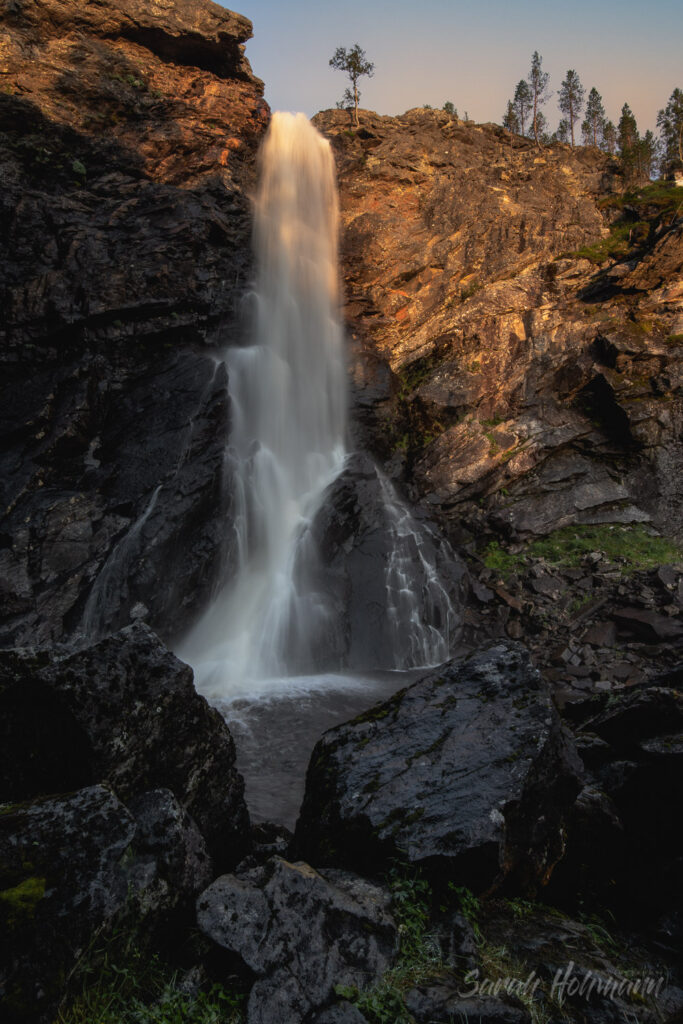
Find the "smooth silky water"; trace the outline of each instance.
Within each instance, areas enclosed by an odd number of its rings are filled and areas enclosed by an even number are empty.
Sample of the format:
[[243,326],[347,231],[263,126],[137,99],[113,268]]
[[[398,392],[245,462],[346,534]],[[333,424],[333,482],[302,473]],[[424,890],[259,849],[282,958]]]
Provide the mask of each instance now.
[[[301,579],[321,575],[301,572],[302,562],[318,559],[308,529],[329,487],[344,468],[347,408],[347,377],[342,326],[339,319],[338,210],[334,162],[330,147],[303,114],[274,113],[262,150],[254,235],[257,275],[253,298],[255,312],[250,344],[225,351],[233,421],[226,454],[232,531],[225,546],[237,552],[237,567],[202,617],[178,647],[177,654],[194,668],[196,687],[223,713],[234,735],[252,818],[293,825],[303,792],[305,770],[312,748],[322,732],[392,694],[420,673],[402,671],[443,662],[449,655],[449,625],[454,616],[448,595],[423,548],[421,531],[386,479],[381,482],[393,548],[385,569],[386,613],[395,642],[387,671],[350,674],[317,671],[311,651],[329,613],[323,593],[302,590]],[[309,675],[294,675],[288,667],[310,666]],[[412,562],[419,563],[419,579],[416,583]]]

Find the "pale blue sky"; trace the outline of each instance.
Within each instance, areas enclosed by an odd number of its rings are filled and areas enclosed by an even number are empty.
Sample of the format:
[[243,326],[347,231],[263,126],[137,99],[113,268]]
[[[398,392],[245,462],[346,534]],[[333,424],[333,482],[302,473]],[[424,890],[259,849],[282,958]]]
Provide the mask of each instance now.
[[[539,49],[555,93],[568,68],[575,68],[587,90],[594,84],[603,96],[608,115],[616,122],[623,102],[631,104],[641,130],[655,127],[657,109],[664,106],[675,86],[683,87],[683,0],[536,0],[484,0],[466,4],[443,0],[318,0],[237,0],[237,4],[223,3],[252,19],[255,37],[248,42],[246,51],[255,73],[266,82],[266,98],[273,109],[302,110],[308,114],[335,105],[347,85],[343,74],[328,67],[328,61],[337,46],[351,47],[357,41],[376,65],[375,78],[363,81],[361,105],[387,115],[427,103],[440,107],[447,98],[477,121],[500,120],[517,81],[526,76],[532,50]],[[553,129],[559,118],[555,94],[545,108]]]

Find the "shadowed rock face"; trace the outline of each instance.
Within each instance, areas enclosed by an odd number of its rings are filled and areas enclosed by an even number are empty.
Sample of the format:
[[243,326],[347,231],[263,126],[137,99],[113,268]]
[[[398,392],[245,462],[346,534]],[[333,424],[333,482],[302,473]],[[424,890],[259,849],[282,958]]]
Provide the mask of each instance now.
[[248,816],[243,797],[244,782],[235,767],[235,746],[224,720],[194,690],[191,669],[173,656],[144,624],[136,624],[86,649],[72,654],[8,650],[0,658],[0,705],[2,712],[2,755],[0,759],[0,801],[17,801],[97,783],[107,783],[127,804],[149,789],[168,788],[196,821],[218,866],[233,867],[248,849]]
[[350,722],[327,732],[314,749],[308,769],[306,792],[296,831],[296,850],[314,864],[343,864],[353,869],[379,870],[397,856],[419,865],[435,876],[454,878],[481,891],[495,886],[529,893],[546,881],[563,850],[562,824],[579,789],[580,764],[561,727],[549,693],[523,647],[508,642],[461,662],[453,662]]
[[224,557],[224,525],[215,511],[230,505],[223,482],[223,447],[229,420],[225,371],[217,368],[211,349],[239,338],[238,306],[251,270],[248,192],[253,179],[255,152],[268,118],[261,82],[252,75],[242,48],[252,29],[248,20],[206,0],[152,3],[129,0],[76,4],[55,0],[15,1],[1,11],[3,85],[0,101],[0,160],[4,183],[0,203],[0,300],[4,314],[0,337],[2,369],[2,509],[0,555],[3,607],[0,642],[49,642],[79,629],[93,584],[102,571],[100,611],[89,616],[90,632],[99,633],[127,624],[133,607],[168,636],[179,630],[206,597]]
[[[630,210],[608,200],[622,185],[615,162],[595,149],[557,144],[541,149],[492,125],[464,124],[440,111],[414,110],[394,119],[364,112],[360,132],[349,131],[348,114],[331,110],[316,115],[316,125],[331,138],[337,154],[341,194],[346,312],[355,340],[355,386],[363,439],[385,458],[393,455],[417,491],[450,516],[454,529],[492,527],[513,536],[541,535],[563,525],[648,520],[680,534],[683,409],[683,294],[680,283],[683,264],[680,213],[658,215],[656,207]],[[639,243],[635,227],[630,253],[598,266],[571,253],[606,236],[614,218],[644,218],[651,226]]]
[[267,1024],[272,1021],[291,1024],[314,1019],[315,1011],[327,1005],[334,996],[335,986],[371,986],[390,965],[396,954],[397,931],[389,909],[389,894],[377,885],[342,871],[329,871],[322,875],[303,862],[292,864],[276,856],[261,867],[218,878],[197,900],[197,917],[200,930],[218,945],[238,955],[257,978],[249,997],[247,1016],[249,1024]]

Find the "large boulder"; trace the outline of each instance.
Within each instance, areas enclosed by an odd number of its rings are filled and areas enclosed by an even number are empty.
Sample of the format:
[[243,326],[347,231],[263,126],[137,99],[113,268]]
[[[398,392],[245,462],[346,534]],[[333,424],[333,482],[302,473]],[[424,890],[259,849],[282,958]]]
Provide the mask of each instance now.
[[313,751],[295,840],[297,853],[316,865],[339,864],[365,872],[381,870],[394,857],[422,866],[436,877],[445,875],[480,890],[492,887],[528,892],[545,883],[563,850],[562,830],[565,818],[579,789],[580,762],[561,724],[547,688],[522,645],[507,642],[464,660],[451,663],[355,719],[326,733]]
[[192,899],[211,876],[211,863],[197,828],[167,790],[141,796],[137,819],[106,786],[95,785],[76,792],[3,808],[0,814],[0,1001],[3,1006],[3,1021],[52,1021],[56,1000],[61,996],[64,979],[93,937],[127,913],[135,914],[139,927],[159,928],[179,911],[187,910]]
[[0,652],[0,800],[19,801],[100,782],[107,783],[126,804],[149,789],[169,789],[196,822],[219,868],[230,868],[239,862],[249,846],[249,819],[243,795],[243,781],[236,769],[234,743],[224,720],[194,689],[191,669],[176,658],[144,624],[135,624],[92,646],[74,653],[16,651]]
[[[369,455],[357,452],[348,458],[345,468],[330,487],[323,504],[311,524],[310,536],[317,558],[295,569],[309,591],[321,595],[311,608],[312,616],[324,608],[313,658],[315,667],[331,670],[340,664],[357,669],[399,669],[441,663],[460,638],[464,622],[465,566],[438,530],[416,509],[409,510]],[[308,554],[311,547],[301,548]]]
[[[290,863],[276,856],[262,867],[218,878],[197,900],[199,928],[218,945],[237,955],[256,976],[248,1004],[248,1024],[299,1024],[335,1000],[335,985],[369,988],[391,964],[397,945],[397,931],[389,910],[389,893],[372,883],[341,871],[326,872],[324,876],[304,863]],[[354,1019],[350,1007],[346,1019]]]

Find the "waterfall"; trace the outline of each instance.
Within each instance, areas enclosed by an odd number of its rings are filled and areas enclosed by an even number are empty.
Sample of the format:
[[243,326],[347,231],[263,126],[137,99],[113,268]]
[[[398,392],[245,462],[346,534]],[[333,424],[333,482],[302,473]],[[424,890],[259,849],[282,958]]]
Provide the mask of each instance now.
[[[460,621],[436,568],[438,546],[428,528],[414,519],[379,470],[371,464],[372,498],[351,500],[363,537],[351,527],[351,546],[334,539],[324,547],[337,566],[320,558],[320,536],[328,509],[336,515],[335,490],[352,471],[344,472],[347,394],[343,333],[339,318],[337,231],[338,206],[332,150],[303,114],[274,113],[262,150],[254,233],[257,273],[253,297],[255,313],[249,344],[226,350],[232,417],[228,454],[236,568],[206,612],[180,645],[177,654],[193,666],[198,690],[217,702],[257,690],[252,684],[301,672],[336,671],[344,667],[404,668],[444,661]],[[379,510],[371,522],[362,510],[367,503]],[[361,568],[356,580],[347,575],[353,559]]]
[[338,212],[334,159],[329,145],[302,114],[275,113],[262,149],[260,183],[255,205],[255,245],[257,265],[253,343],[226,351],[232,409],[231,455],[233,467],[234,517],[238,564],[235,574],[182,645],[179,653],[194,666],[199,689],[215,697],[229,691],[234,681],[286,673],[288,645],[304,642],[311,617],[310,600],[298,594],[293,569],[298,538],[317,510],[326,489],[343,467],[346,420],[346,371],[339,315],[337,238]]

